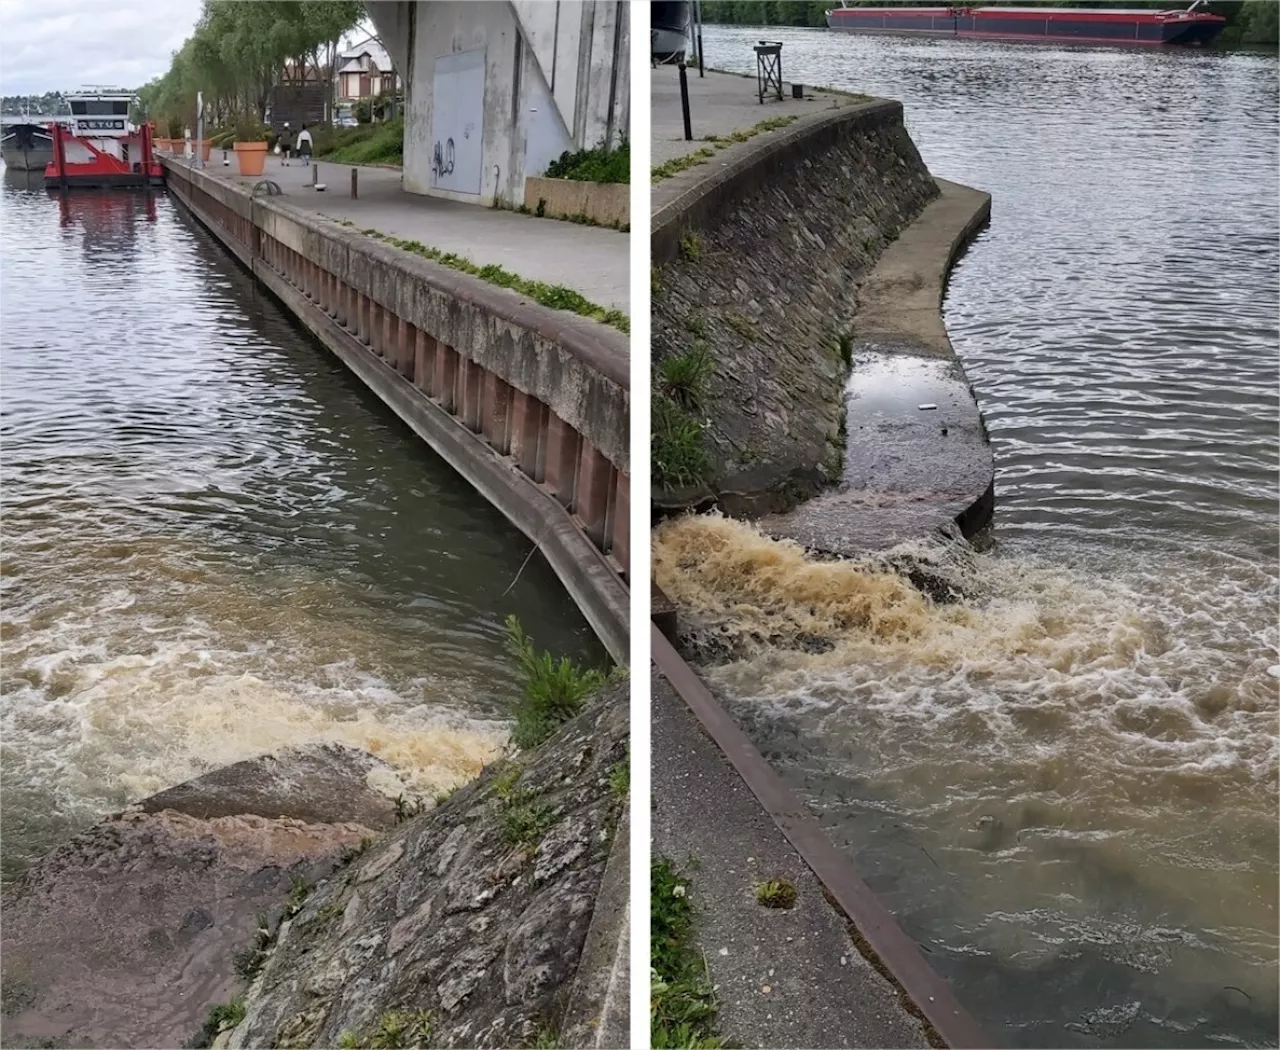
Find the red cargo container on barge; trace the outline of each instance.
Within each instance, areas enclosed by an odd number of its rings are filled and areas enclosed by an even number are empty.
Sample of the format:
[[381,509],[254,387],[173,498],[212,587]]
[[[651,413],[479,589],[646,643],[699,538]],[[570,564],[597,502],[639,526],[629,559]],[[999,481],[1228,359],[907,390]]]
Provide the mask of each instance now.
[[844,7],[827,11],[828,28],[850,32],[1079,44],[1204,46],[1216,38],[1225,26],[1226,18],[1197,9],[1205,0],[1197,0],[1186,10],[1100,9],[950,6],[946,7]]

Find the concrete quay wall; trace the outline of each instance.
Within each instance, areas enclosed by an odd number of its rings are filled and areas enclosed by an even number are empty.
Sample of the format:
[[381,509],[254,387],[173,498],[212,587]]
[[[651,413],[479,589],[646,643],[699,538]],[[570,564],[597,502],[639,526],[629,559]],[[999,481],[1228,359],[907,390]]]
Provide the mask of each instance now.
[[168,188],[296,317],[397,415],[538,546],[615,661],[626,662],[629,650],[628,599],[630,475],[628,337],[607,327],[534,304],[515,293],[394,248],[181,163],[167,159]]

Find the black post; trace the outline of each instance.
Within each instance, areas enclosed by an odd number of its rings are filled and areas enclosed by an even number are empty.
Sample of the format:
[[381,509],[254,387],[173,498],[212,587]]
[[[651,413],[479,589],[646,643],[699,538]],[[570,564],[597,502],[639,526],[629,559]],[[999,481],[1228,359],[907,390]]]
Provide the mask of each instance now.
[[350,174],[350,195],[352,199],[358,199],[358,186],[357,182],[358,172],[358,168],[352,167]]
[[678,65],[680,83],[682,110],[685,141],[692,141],[693,137],[692,133],[688,89],[686,62],[680,61]]
[[704,66],[702,32],[702,17],[701,0],[695,0],[697,43],[699,74],[700,78],[704,78]]

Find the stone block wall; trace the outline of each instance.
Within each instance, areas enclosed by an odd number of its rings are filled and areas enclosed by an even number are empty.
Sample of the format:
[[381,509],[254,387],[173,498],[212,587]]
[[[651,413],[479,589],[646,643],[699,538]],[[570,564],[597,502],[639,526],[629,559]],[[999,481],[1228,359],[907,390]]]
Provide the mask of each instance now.
[[858,285],[887,245],[939,192],[903,124],[901,103],[879,101],[807,117],[781,132],[756,138],[721,154],[726,164],[710,178],[695,166],[677,178],[688,182],[655,196],[653,344],[655,390],[661,386],[662,362],[702,342],[715,365],[695,414],[705,426],[704,445],[709,462],[701,485],[653,493],[657,504],[679,507],[714,499],[732,513],[762,513],[792,506],[838,478],[842,455],[843,388],[848,369],[841,347],[857,330]]

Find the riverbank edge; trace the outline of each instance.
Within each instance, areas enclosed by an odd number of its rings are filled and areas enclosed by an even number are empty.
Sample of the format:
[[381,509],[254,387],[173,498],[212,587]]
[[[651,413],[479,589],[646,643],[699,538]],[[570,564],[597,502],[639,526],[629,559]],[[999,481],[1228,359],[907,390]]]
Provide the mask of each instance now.
[[[601,326],[565,317],[483,282],[358,236],[336,224],[250,193],[206,173],[166,159],[168,190],[234,257],[403,422],[536,545],[614,660],[623,665],[629,661],[629,593],[627,585],[629,484],[629,378],[624,337]],[[475,347],[488,336],[501,343],[488,358]],[[559,392],[578,387],[571,403]],[[417,335],[405,338],[410,317]],[[421,388],[435,384],[435,398]],[[533,417],[541,410],[541,434]],[[424,338],[425,324],[437,330]],[[517,405],[511,391],[525,396]]]
[[[781,780],[760,751],[676,649],[678,610],[654,583],[654,602],[665,610],[662,630],[651,622],[654,664],[726,761],[725,775],[741,779],[768,822],[779,830],[825,890],[830,905],[847,921],[858,952],[902,993],[906,1010],[927,1021],[929,1037],[953,1048],[997,1046],[974,1021],[889,912],[862,879],[851,859],[835,847],[798,797]],[[651,218],[652,263],[656,267],[679,257],[683,237],[716,221],[741,196],[767,179],[789,151],[819,142],[823,133],[851,120],[903,119],[901,102],[880,99],[805,117],[777,133],[731,147],[721,155],[719,168],[698,164],[654,187]],[[941,192],[952,186],[979,196],[959,229],[935,224],[927,206],[878,259],[866,281],[873,302],[891,310],[895,300],[908,307],[914,294],[928,297],[944,344],[931,353],[949,357],[962,369],[948,338],[940,310],[950,274],[965,248],[990,218],[991,195],[935,179]],[[989,524],[994,508],[994,470],[962,511],[967,536]],[[912,272],[905,282],[895,279],[896,259],[885,260],[913,230],[928,247],[914,254]],[[864,301],[861,296],[853,322],[859,343],[877,337],[875,329],[859,330]],[[974,419],[984,438],[987,432],[972,388],[967,382]],[[655,783],[662,772],[654,763]]]

